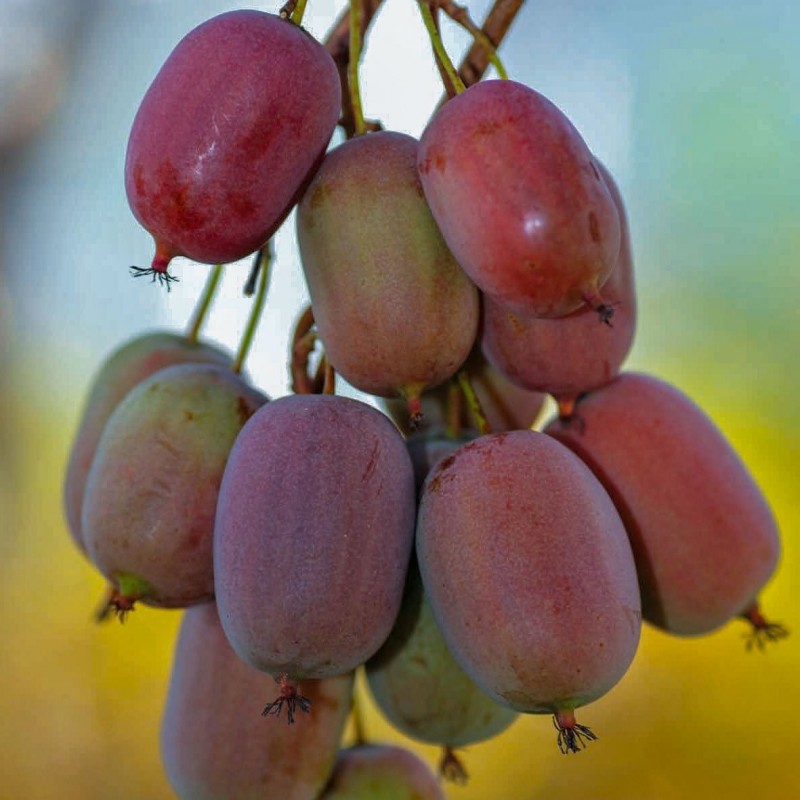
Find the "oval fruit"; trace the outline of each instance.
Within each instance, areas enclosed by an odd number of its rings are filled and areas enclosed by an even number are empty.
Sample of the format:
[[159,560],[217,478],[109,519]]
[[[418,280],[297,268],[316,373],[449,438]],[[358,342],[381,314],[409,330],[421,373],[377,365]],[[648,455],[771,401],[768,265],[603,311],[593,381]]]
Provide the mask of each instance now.
[[390,636],[382,647],[366,664],[366,677],[375,702],[388,720],[404,734],[418,740],[451,748],[462,746],[490,738],[508,728],[517,716],[515,712],[485,695],[466,674],[450,652],[440,632],[424,591],[416,563],[409,570],[402,607]]
[[488,296],[483,297],[482,349],[493,366],[515,384],[529,390],[549,393],[562,403],[573,403],[579,394],[595,389],[610,382],[618,372],[633,343],[636,321],[636,299],[634,286],[633,257],[624,204],[612,177],[600,162],[595,161],[616,204],[622,227],[622,241],[618,260],[603,288],[603,300],[614,309],[613,321],[606,325],[599,325],[596,313],[588,305],[557,319],[546,319],[510,311]]
[[349,383],[368,393],[389,397],[399,395],[415,402],[422,390],[440,384],[453,375],[471,351],[478,330],[478,292],[449,251],[423,196],[416,167],[418,141],[402,133],[383,131],[353,138],[328,153],[298,206],[297,225],[298,242],[318,330],[331,364]]
[[600,697],[621,679],[636,652],[640,629],[640,601],[632,552],[622,523],[608,495],[592,473],[571,451],[543,434],[527,430],[485,436],[467,444],[434,466],[423,487],[418,516],[417,553],[426,593],[448,647],[470,677],[493,699],[523,713],[555,713],[560,730],[559,743],[569,750],[577,749],[574,709]]
[[292,726],[278,725],[262,716],[263,698],[274,690],[272,678],[242,662],[232,650],[222,630],[214,603],[206,603],[187,610],[180,626],[161,729],[160,744],[162,760],[170,784],[181,800],[262,800],[273,797],[282,800],[316,800],[334,766],[341,736],[349,713],[354,673],[318,681],[303,682],[303,690],[316,712]]
[[204,263],[226,263],[245,257],[263,245],[285,218],[327,146],[340,114],[341,92],[337,68],[324,47],[300,27],[277,16],[254,10],[234,10],[215,17],[196,27],[178,43],[152,82],[135,116],[128,143],[125,167],[125,185],[130,207],[140,223],[155,238],[156,250],[151,271],[164,274],[171,258],[182,255]]
[[246,421],[267,399],[229,369],[214,365],[182,364],[163,369],[137,385],[117,406],[104,429],[88,476],[82,511],[82,524],[88,556],[117,590],[112,600],[122,612],[136,599],[155,606],[182,607],[213,598],[212,536],[219,487],[230,449]]
[[137,337],[123,344],[107,358],[94,378],[71,450],[64,485],[64,506],[70,532],[76,544],[85,551],[81,522],[82,504],[88,473],[103,430],[114,409],[130,390],[147,377],[168,366],[181,363],[214,363],[228,366],[232,360],[229,355],[207,343],[193,342],[184,336],[169,332],[152,332]]
[[282,693],[298,679],[326,677],[350,671],[370,657],[386,639],[398,612],[413,541],[415,505],[414,478],[404,442],[391,422],[374,408],[354,399],[330,395],[292,395],[275,400],[253,416],[235,443],[222,481],[217,512],[214,548],[216,596],[225,633],[241,659],[281,680]]
[[734,450],[706,414],[685,395],[665,382],[643,374],[627,373],[582,399],[575,410],[581,424],[553,421],[545,431],[576,452],[605,485],[625,523],[637,564],[645,620],[675,634],[690,635],[709,632],[755,607],[756,597],[775,569],[780,549],[776,521],[764,496]]
[[446,800],[436,777],[424,761],[410,751],[395,745],[359,745],[341,751],[337,759],[332,776],[319,800],[411,800]]
[[545,97],[528,87],[506,79],[478,82],[444,104],[429,123],[420,141],[418,168],[427,201],[445,239],[461,266],[484,293],[513,311],[547,317],[562,316],[587,303],[604,317],[611,311],[599,293],[616,262],[620,245],[620,222],[614,202],[587,145],[563,113]]

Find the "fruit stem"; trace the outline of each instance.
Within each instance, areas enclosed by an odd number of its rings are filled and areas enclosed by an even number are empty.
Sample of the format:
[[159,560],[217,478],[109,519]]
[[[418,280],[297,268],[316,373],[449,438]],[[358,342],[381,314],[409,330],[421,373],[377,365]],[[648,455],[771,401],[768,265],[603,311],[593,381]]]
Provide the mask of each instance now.
[[354,737],[354,746],[362,746],[368,743],[364,721],[363,710],[360,697],[358,692],[353,692],[351,703],[351,716],[353,725]]
[[260,320],[265,303],[270,274],[270,267],[272,259],[272,245],[270,240],[261,250],[261,272],[259,284],[251,312],[232,367],[233,373],[240,373],[253,341],[254,335]]
[[314,328],[314,320],[313,309],[310,304],[304,310],[296,323],[291,343],[290,362],[290,371],[292,379],[291,389],[294,394],[310,394],[317,393],[316,385],[318,384],[317,375],[312,379],[308,374],[309,357],[315,346],[317,338]]
[[458,4],[452,0],[435,0],[436,4],[455,22],[467,31],[484,50],[490,63],[494,66],[499,78],[508,80],[508,74],[502,62],[497,54],[497,50],[494,44],[484,31],[476,25],[471,17],[467,8]]
[[349,58],[347,72],[350,101],[352,107],[354,135],[361,135],[366,132],[366,128],[361,99],[359,76],[359,67],[361,58],[362,42],[361,28],[362,6],[363,0],[350,0]]
[[457,379],[460,387],[471,413],[476,426],[481,435],[486,435],[491,433],[491,427],[484,413],[479,400],[472,386],[467,373],[465,369],[461,369],[457,374]]
[[466,88],[445,49],[430,7],[427,0],[417,0],[421,12],[424,24],[429,36],[437,61],[444,71],[456,94],[462,93]]
[[300,26],[306,9],[307,0],[289,0],[280,8],[279,16],[283,19],[287,19],[298,26]]
[[462,410],[462,402],[463,394],[460,387],[456,381],[450,380],[448,383],[446,424],[445,427],[446,436],[451,439],[457,439],[461,432]]
[[193,318],[190,324],[186,339],[195,344],[198,340],[200,330],[207,317],[212,301],[219,284],[222,272],[222,265],[218,264],[213,267],[209,275],[199,302],[195,309]]
[[321,362],[323,379],[322,390],[322,394],[335,394],[336,373],[327,356],[323,355]]

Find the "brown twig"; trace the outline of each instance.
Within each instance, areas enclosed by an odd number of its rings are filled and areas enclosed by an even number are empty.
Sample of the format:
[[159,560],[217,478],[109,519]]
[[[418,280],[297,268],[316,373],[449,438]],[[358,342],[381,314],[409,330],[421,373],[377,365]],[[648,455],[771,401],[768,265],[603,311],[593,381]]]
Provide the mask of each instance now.
[[[510,28],[517,14],[526,0],[495,0],[487,16],[481,29],[497,50]],[[465,86],[469,86],[479,81],[487,69],[490,63],[490,55],[477,40],[471,47],[461,64],[458,71]],[[442,103],[448,98],[444,97]]]
[[317,394],[321,392],[324,376],[309,377],[308,369],[310,357],[316,346],[317,338],[312,307],[309,305],[302,313],[296,324],[292,338],[290,358],[290,371],[292,382],[291,387],[293,392],[297,394]]

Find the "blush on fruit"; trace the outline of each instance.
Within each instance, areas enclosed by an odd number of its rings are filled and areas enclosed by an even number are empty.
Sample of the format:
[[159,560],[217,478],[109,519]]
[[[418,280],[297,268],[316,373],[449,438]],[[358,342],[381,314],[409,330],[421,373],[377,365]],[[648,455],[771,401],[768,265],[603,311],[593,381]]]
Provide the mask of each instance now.
[[525,430],[485,436],[468,443],[433,467],[423,486],[418,515],[417,554],[425,590],[445,641],[462,668],[491,698],[521,712],[554,714],[559,728],[559,746],[574,752],[591,733],[576,723],[573,711],[607,693],[626,673],[638,645],[641,619],[639,592],[633,558],[623,524],[609,496],[587,467],[567,448],[541,433]]
[[622,228],[622,241],[617,262],[603,288],[604,301],[614,309],[613,319],[606,325],[598,325],[597,314],[588,305],[558,319],[547,319],[511,311],[484,294],[481,340],[482,349],[493,366],[515,384],[532,391],[546,392],[554,396],[563,408],[571,408],[579,395],[610,382],[618,372],[632,345],[636,322],[636,299],[634,287],[633,256],[623,200],[612,177],[599,161],[595,161],[616,204]]
[[212,538],[218,491],[230,449],[247,419],[268,399],[230,369],[210,364],[180,364],[158,371],[139,384],[117,405],[102,433],[87,479],[81,522],[88,556],[116,589],[109,602],[124,612],[137,600],[154,606],[183,607],[213,598]]
[[278,679],[281,695],[269,709],[279,714],[283,704],[298,701],[292,687],[300,679],[326,677],[348,672],[368,659],[386,640],[400,607],[407,566],[413,545],[415,505],[414,478],[404,442],[392,423],[376,409],[351,398],[328,395],[289,395],[266,405],[249,420],[233,447],[220,490],[214,541],[215,590],[223,628],[240,658]]
[[228,366],[232,360],[231,356],[209,344],[189,341],[185,336],[168,332],[152,332],[137,337],[123,344],[107,358],[94,378],[71,450],[64,485],[64,503],[69,529],[76,544],[85,552],[81,522],[83,499],[88,473],[104,428],[113,411],[126,394],[147,377],[168,366],[181,363],[214,363]]
[[575,412],[579,423],[555,420],[545,431],[571,449],[591,468],[612,496],[626,527],[636,560],[645,619],[663,629],[681,635],[705,634],[723,625],[736,615],[752,615],[758,594],[776,569],[780,548],[776,521],[767,501],[743,463],[717,427],[693,401],[670,384],[645,374],[623,373],[608,385],[580,399]]
[[605,320],[614,312],[600,293],[617,260],[621,236],[619,215],[610,192],[587,145],[565,115],[555,105],[533,89],[510,80],[491,80],[479,82],[445,103],[429,123],[421,139],[417,166],[426,198],[447,244],[464,270],[483,292],[513,312],[559,318],[587,303]]
[[327,154],[298,207],[297,220],[298,243],[319,334],[331,364],[351,385],[375,395],[404,397],[415,408],[421,391],[445,382],[463,364],[475,341],[478,322],[478,292],[448,249],[424,199],[416,167],[418,143],[412,136],[383,130],[349,140]]
[[264,693],[272,691],[272,678],[240,661],[223,633],[214,602],[188,608],[182,621],[175,650],[160,739],[161,755],[168,781],[181,800],[316,800],[333,768],[350,706],[354,673],[318,681],[305,681],[302,688],[315,712],[292,727],[274,726],[260,714]]
[[155,240],[156,252],[150,269],[137,272],[165,276],[171,259],[179,255],[206,263],[228,263],[253,253],[269,239],[291,209],[328,143],[340,114],[341,90],[336,66],[324,47],[300,27],[277,16],[254,10],[233,10],[210,19],[188,33],[174,49],[146,92],[132,125],[125,162],[125,185],[129,203],[136,218]]

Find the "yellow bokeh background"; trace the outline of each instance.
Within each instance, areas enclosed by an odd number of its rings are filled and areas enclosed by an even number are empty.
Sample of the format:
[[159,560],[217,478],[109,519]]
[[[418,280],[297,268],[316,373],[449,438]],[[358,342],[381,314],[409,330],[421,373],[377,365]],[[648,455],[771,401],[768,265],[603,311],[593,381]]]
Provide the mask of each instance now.
[[[621,182],[630,211],[638,273],[640,326],[629,365],[673,381],[704,408],[733,443],[769,499],[782,530],[783,554],[778,571],[760,598],[766,615],[784,623],[794,634],[761,652],[744,650],[745,624],[737,620],[709,636],[683,640],[646,628],[632,669],[611,693],[581,711],[579,719],[597,732],[600,740],[578,755],[561,756],[549,718],[525,717],[497,739],[462,752],[471,780],[445,790],[452,800],[536,800],[574,796],[588,800],[746,800],[800,797],[800,769],[793,726],[800,713],[800,378],[800,313],[796,307],[800,280],[800,121],[800,70],[785,54],[800,33],[800,22],[785,3],[772,2],[772,23],[726,15],[731,7],[704,1],[687,18],[685,4],[670,2],[671,18],[655,21],[629,4],[612,2],[585,25],[615,51],[596,58],[621,58],[635,78],[632,139],[619,145]],[[84,308],[75,312],[75,329],[25,328],[26,317],[0,292],[2,458],[0,474],[0,800],[165,800],[172,797],[159,761],[158,731],[180,612],[140,608],[122,625],[92,623],[105,584],[71,542],[60,509],[63,473],[90,372],[117,342],[80,342]],[[538,69],[527,50],[524,30],[547,30],[547,12],[530,9],[508,41],[509,65],[520,79],[534,84]],[[0,262],[0,282],[10,281],[12,299],[32,296],[39,305],[55,302],[37,278],[35,252],[27,264]],[[403,741],[435,765],[439,753],[401,738],[376,714],[362,685],[368,735],[377,740]],[[77,379],[57,382],[64,360],[80,351],[92,366]],[[95,307],[107,304],[107,289],[76,271]],[[4,194],[5,236],[12,241],[11,213],[25,198]],[[580,3],[566,3],[557,13],[590,14]],[[109,260],[127,264],[134,256],[121,252]],[[70,270],[99,269],[100,264],[70,264]],[[620,57],[615,33],[628,47]],[[578,104],[566,86],[565,101]],[[131,322],[127,337],[141,331]]]

